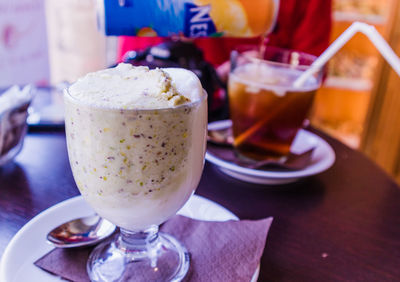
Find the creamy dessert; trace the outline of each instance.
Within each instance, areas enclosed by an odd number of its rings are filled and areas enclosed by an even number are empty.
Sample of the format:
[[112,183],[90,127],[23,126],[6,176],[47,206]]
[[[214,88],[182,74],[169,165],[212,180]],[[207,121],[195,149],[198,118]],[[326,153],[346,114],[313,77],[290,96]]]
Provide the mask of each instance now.
[[134,67],[128,64],[120,64],[114,68],[91,73],[80,79],[70,87],[65,95],[66,116],[65,120],[69,158],[75,180],[82,195],[98,214],[119,226],[129,230],[142,230],[152,225],[158,225],[176,213],[184,204],[197,186],[201,175],[204,161],[207,118],[206,95],[198,79],[192,72],[182,69],[160,69],[150,70],[146,67]]

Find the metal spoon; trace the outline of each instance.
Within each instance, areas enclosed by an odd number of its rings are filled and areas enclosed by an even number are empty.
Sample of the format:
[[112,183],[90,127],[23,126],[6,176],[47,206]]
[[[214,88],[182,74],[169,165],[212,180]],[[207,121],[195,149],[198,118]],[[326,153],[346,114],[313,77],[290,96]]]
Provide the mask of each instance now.
[[47,240],[56,247],[61,248],[70,248],[94,245],[105,239],[115,232],[116,226],[110,222],[102,218],[97,214],[91,216],[75,219],[62,224],[49,232],[47,236]]

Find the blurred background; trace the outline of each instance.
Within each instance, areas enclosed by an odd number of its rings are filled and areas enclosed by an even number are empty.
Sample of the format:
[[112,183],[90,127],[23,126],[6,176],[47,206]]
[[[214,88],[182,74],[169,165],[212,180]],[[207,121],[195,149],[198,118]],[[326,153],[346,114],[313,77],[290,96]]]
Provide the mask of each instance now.
[[[94,0],[0,0],[0,88],[6,88],[16,84],[21,85],[32,83],[48,90],[37,93],[28,121],[33,125],[37,123],[62,123],[62,101],[59,91],[64,82],[71,82],[88,72],[111,66],[117,62],[117,50],[118,38],[105,36],[97,29],[96,4]],[[363,34],[357,34],[330,62],[327,69],[327,76],[323,87],[318,92],[310,117],[311,125],[335,137],[354,149],[362,151],[396,179],[400,184],[400,92],[400,79],[391,69],[368,39]],[[400,54],[400,0],[333,0],[331,41],[338,37],[353,21],[360,21],[374,25],[396,52]]]

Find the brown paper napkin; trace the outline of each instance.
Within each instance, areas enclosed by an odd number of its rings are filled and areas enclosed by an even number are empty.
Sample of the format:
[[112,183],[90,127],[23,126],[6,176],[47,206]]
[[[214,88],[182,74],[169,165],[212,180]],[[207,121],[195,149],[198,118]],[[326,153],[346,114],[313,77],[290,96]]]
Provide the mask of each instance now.
[[212,143],[213,142],[208,142],[207,147],[207,152],[212,155],[224,161],[235,164],[242,167],[246,168],[262,170],[271,171],[293,171],[300,170],[304,169],[312,163],[312,155],[315,148],[311,148],[299,154],[291,152],[286,156],[282,159],[276,160],[272,159],[268,159],[263,161],[244,161],[242,158],[238,157],[233,148],[233,147],[217,145]]
[[[172,235],[183,243],[191,254],[191,265],[185,281],[250,281],[260,261],[261,256],[263,252],[269,228],[272,222],[272,217],[260,220],[248,220],[219,222],[211,221],[201,221],[178,215],[174,217],[162,225],[161,231]],[[86,262],[92,248],[85,248],[81,249],[55,249],[35,262],[35,265],[53,274],[72,281],[89,281],[86,271]]]
[[289,152],[289,154],[284,157],[276,159],[268,159],[261,161],[244,160],[236,155],[233,145],[233,134],[232,127],[229,127],[212,130],[208,130],[207,141],[208,139],[207,148],[208,153],[224,161],[246,168],[273,171],[289,171],[302,170],[312,163],[312,157],[315,147],[309,149],[300,153]]

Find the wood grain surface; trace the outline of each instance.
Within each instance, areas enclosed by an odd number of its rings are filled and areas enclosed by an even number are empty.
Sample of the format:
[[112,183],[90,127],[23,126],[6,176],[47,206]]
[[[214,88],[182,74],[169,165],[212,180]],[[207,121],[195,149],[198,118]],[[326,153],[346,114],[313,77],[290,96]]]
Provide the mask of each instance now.
[[[267,186],[245,183],[227,176],[212,164],[206,163],[202,179],[196,193],[217,202],[229,209],[242,219],[257,219],[270,216],[274,217],[261,262],[260,281],[394,281],[400,278],[400,190],[396,183],[382,170],[363,155],[320,133],[336,150],[337,160],[333,167],[324,173],[303,180],[299,182],[282,186]],[[27,222],[40,212],[59,202],[79,194],[73,180],[68,161],[64,133],[31,133],[26,137],[24,147],[15,162],[0,169],[0,256],[14,234]]]

